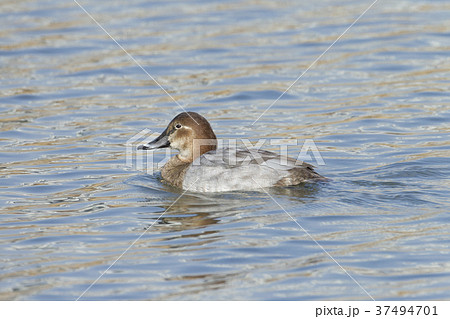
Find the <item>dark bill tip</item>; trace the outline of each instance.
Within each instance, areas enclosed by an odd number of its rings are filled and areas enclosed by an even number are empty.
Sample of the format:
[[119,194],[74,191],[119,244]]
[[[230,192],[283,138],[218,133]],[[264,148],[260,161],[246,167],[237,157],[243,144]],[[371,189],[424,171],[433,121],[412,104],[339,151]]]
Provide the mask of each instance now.
[[170,147],[170,145],[169,138],[167,134],[167,130],[154,140],[148,143],[143,145],[139,145],[136,150],[152,150],[162,148]]
[[137,150],[148,150],[149,148],[145,145],[139,145],[137,148]]

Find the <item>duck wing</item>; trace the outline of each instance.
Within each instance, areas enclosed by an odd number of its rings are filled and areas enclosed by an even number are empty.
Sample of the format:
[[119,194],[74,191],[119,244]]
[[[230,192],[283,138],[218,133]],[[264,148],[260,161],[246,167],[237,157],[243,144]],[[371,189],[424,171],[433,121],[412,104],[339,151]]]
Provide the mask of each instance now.
[[298,161],[292,158],[284,156],[268,151],[251,149],[229,148],[223,148],[205,153],[193,162],[186,173],[184,182],[184,186],[190,185],[191,182],[198,180],[190,189],[194,191],[209,191],[214,192],[221,191],[244,190],[256,189],[260,187],[285,186],[294,185],[310,180],[324,178],[314,171],[313,166],[307,163]]

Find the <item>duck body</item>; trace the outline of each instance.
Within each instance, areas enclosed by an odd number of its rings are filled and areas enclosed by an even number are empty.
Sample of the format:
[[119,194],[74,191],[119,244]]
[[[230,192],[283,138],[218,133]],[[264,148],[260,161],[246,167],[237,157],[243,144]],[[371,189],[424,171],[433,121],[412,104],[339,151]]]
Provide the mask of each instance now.
[[298,161],[292,158],[280,155],[273,152],[262,150],[238,148],[223,148],[217,149],[217,141],[215,135],[206,119],[194,112],[185,112],[176,116],[162,134],[152,142],[137,148],[141,150],[149,150],[166,147],[170,147],[180,150],[180,153],[170,159],[161,170],[161,176],[166,182],[174,186],[195,192],[221,192],[241,190],[245,191],[277,186],[289,186],[317,180],[325,180],[327,179],[315,172],[313,166],[307,163]]

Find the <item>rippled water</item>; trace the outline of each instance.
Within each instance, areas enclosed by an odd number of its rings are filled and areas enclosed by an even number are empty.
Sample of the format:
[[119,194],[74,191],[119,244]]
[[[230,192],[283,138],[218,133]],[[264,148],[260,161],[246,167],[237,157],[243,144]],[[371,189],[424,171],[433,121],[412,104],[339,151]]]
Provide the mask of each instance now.
[[[72,1],[4,1],[0,3],[0,150],[0,300],[75,300],[147,229],[147,232],[80,298],[95,300],[223,300],[261,300],[400,299],[450,299],[450,234],[449,219],[450,95],[450,4],[446,1],[379,1],[281,98],[253,125],[262,112],[370,5],[371,1],[247,1],[237,2],[205,1],[78,1],[182,106],[207,116],[218,136],[225,138],[248,138],[254,142],[262,138],[313,139],[326,164],[316,170],[333,180],[327,183],[261,191],[214,194],[185,193],[161,183],[159,174],[149,175],[125,165],[126,141],[145,128],[158,132],[182,109]],[[293,157],[300,151],[301,144],[288,148]],[[154,161],[163,160],[165,152],[156,152]]]

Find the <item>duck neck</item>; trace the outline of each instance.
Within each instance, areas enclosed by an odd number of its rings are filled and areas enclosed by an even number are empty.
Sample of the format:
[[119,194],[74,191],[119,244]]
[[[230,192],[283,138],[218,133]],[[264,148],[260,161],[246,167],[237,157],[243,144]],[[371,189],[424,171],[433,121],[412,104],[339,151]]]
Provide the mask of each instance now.
[[199,157],[205,153],[210,151],[212,150],[216,150],[217,146],[217,141],[214,135],[214,138],[204,139],[194,139],[193,143],[192,152],[192,160],[194,160]]
[[217,148],[217,139],[194,139],[191,148],[187,148],[180,150],[180,152],[177,156],[180,161],[187,163],[193,162],[197,158],[204,154],[204,153],[208,152]]

